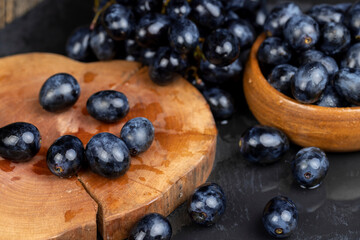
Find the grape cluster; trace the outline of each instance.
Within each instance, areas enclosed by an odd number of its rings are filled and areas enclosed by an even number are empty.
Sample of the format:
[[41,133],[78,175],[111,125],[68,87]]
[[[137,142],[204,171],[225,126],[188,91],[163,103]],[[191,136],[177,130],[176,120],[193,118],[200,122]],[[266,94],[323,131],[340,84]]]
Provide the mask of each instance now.
[[216,119],[227,119],[232,115],[234,108],[232,97],[224,89],[228,91],[227,87],[241,80],[243,66],[250,48],[258,33],[262,31],[262,27],[266,18],[265,0],[168,0],[139,0],[135,1],[119,0],[104,0],[95,2],[95,18],[89,27],[81,27],[75,30],[69,38],[66,47],[67,56],[79,61],[89,61],[119,59],[131,61],[137,61],[149,66],[149,75],[152,81],[159,85],[169,85],[180,75],[185,78],[198,88],[204,94]]
[[284,94],[291,97],[304,104],[313,104],[325,107],[348,107],[360,105],[360,63],[360,3],[348,4],[321,4],[315,5],[304,14],[295,3],[288,2],[277,5],[271,11],[265,21],[264,28],[268,36],[260,46],[257,55],[260,66],[264,75],[272,86]]

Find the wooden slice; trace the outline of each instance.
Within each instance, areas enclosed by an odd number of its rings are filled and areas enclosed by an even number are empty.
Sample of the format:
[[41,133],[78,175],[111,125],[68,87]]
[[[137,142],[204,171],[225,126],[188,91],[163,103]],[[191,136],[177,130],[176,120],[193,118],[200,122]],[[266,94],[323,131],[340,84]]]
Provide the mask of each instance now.
[[340,152],[356,151],[360,150],[360,107],[334,108],[312,105],[302,104],[278,91],[269,84],[261,72],[257,59],[257,51],[261,44],[265,39],[265,34],[261,34],[254,44],[251,51],[244,75],[243,83],[245,96],[250,109],[255,117],[261,124],[273,126],[283,130],[290,139],[298,145],[306,147],[315,146],[327,151]]
[[[7,160],[0,160],[0,230],[2,239],[96,239],[97,227],[104,239],[122,239],[127,237],[130,229],[145,213],[156,212],[167,215],[188,198],[195,188],[206,181],[212,169],[215,153],[217,132],[213,118],[206,102],[200,93],[186,81],[179,78],[171,86],[159,87],[152,83],[148,76],[147,68],[141,68],[139,63],[120,61],[89,63],[80,63],[59,55],[32,53],[0,59],[0,114],[0,126],[19,121],[30,122],[39,128],[42,138],[42,146],[39,154],[29,162],[24,164],[14,164]],[[137,157],[132,158],[131,167],[125,175],[115,180],[110,180],[92,173],[87,169],[82,170],[77,177],[69,179],[60,179],[52,175],[47,168],[45,160],[46,151],[53,141],[62,135],[71,134],[79,137],[85,145],[92,136],[100,132],[109,132],[118,136],[125,122],[135,117],[147,117],[155,126],[155,139],[149,150]],[[79,82],[81,87],[81,97],[72,108],[63,113],[49,113],[42,109],[38,101],[38,93],[45,80],[52,75],[61,72],[71,73]],[[115,124],[104,124],[90,117],[86,110],[86,101],[95,92],[110,89],[121,91],[129,98],[130,111],[126,118]]]

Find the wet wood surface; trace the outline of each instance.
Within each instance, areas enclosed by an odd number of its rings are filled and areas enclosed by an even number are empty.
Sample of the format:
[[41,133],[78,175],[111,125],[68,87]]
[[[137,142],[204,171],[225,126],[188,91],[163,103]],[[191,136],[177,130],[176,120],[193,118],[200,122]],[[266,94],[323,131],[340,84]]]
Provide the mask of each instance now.
[[[42,138],[42,147],[36,157],[26,164],[14,164],[7,160],[0,160],[0,210],[0,230],[4,239],[96,239],[96,230],[100,231],[104,239],[123,239],[137,220],[147,213],[156,212],[167,215],[188,198],[195,188],[206,181],[212,169],[215,153],[217,132],[209,107],[199,92],[185,80],[179,78],[171,86],[159,87],[152,83],[148,76],[147,68],[141,68],[139,63],[119,61],[90,63],[86,64],[73,61],[65,57],[53,54],[32,53],[14,56],[0,59],[0,103],[0,126],[19,121],[30,122],[39,128]],[[100,132],[109,132],[119,136],[121,128],[126,121],[139,116],[148,118],[155,126],[155,139],[149,150],[139,156],[132,158],[131,167],[125,175],[115,180],[110,180],[92,173],[87,169],[82,170],[77,176],[70,179],[61,179],[51,174],[46,165],[46,151],[53,141],[62,135],[69,134],[78,136],[85,145],[92,136]],[[71,74],[79,81],[81,88],[80,98],[72,108],[62,113],[49,113],[42,109],[38,101],[38,94],[41,86],[48,77],[58,72],[65,72]],[[130,113],[117,124],[104,124],[90,117],[86,110],[86,102],[89,96],[98,91],[112,88],[126,94],[130,104]]]

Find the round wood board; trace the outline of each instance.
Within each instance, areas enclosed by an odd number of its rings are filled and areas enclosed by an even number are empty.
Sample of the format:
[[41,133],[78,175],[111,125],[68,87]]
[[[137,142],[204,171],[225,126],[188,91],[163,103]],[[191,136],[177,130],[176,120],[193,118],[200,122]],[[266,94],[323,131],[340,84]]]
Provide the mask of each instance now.
[[[148,76],[148,70],[135,62],[118,61],[87,63],[80,63],[59,55],[42,53],[33,53],[12,56],[0,59],[0,126],[20,121],[30,122],[39,128],[42,138],[42,145],[39,153],[29,162],[16,164],[0,158],[0,239],[96,239],[97,229],[105,239],[122,239],[127,237],[132,226],[144,215],[151,212],[156,212],[167,216],[178,206],[189,198],[194,189],[206,181],[212,169],[215,155],[217,130],[208,105],[200,93],[184,79],[178,78],[171,86],[160,87],[152,83]],[[46,151],[54,140],[63,135],[70,134],[79,137],[85,146],[92,136],[100,132],[109,132],[118,136],[124,123],[135,117],[147,117],[155,126],[155,139],[149,150],[137,157],[132,158],[131,167],[125,175],[115,180],[106,179],[84,169],[77,176],[70,179],[61,179],[51,174],[46,165]],[[42,109],[38,100],[39,90],[46,79],[52,75],[60,72],[65,72],[73,75],[78,81],[81,87],[81,96],[73,108],[61,113],[49,113]],[[121,91],[129,98],[130,111],[126,118],[115,124],[104,124],[90,117],[86,110],[86,101],[95,92],[110,89]]]

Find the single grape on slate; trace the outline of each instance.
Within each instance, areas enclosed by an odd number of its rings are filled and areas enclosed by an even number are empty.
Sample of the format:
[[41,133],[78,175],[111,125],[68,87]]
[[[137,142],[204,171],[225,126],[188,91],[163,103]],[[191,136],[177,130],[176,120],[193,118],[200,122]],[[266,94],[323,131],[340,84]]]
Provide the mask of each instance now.
[[197,188],[191,197],[188,207],[188,213],[192,221],[200,225],[206,226],[210,226],[218,222],[224,213],[226,208],[226,197],[222,189],[218,184],[212,183],[206,183],[201,186]]
[[265,164],[275,162],[281,159],[284,155],[289,149],[289,141],[287,137],[283,132],[276,128],[268,126],[257,125],[248,129],[243,133],[239,143],[240,148],[240,152],[245,159],[246,160],[252,163],[256,163]]
[[293,160],[291,165],[293,176],[296,181],[300,186],[304,188],[313,189],[319,187],[326,175],[328,171],[329,166],[329,162],[327,158],[325,153],[320,149],[315,147],[307,147],[309,148],[304,148],[299,151],[295,156]]
[[266,205],[263,211],[262,221],[265,229],[272,237],[279,238],[284,238],[288,237],[296,230],[298,222],[298,211],[296,206],[293,201],[288,198],[284,196],[276,196],[269,201]]

